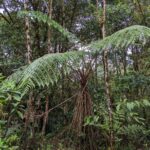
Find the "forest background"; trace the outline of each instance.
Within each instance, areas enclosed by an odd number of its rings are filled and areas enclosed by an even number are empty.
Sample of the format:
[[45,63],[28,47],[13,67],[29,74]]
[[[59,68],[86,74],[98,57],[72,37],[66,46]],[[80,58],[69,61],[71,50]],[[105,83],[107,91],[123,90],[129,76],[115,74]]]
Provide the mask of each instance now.
[[150,50],[149,46],[150,42],[150,4],[149,0],[0,0],[0,149],[5,150],[148,150],[150,147],[150,130],[149,126],[150,122]]

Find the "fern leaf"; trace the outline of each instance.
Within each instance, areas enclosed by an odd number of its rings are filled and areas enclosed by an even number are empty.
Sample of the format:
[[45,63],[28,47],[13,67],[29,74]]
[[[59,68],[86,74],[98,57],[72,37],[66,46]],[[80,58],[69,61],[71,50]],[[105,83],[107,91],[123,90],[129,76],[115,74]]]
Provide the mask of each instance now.
[[42,13],[43,12],[37,11],[19,11],[18,16],[20,17],[27,16],[32,19],[36,19],[40,22],[42,22],[48,25],[48,26],[53,28],[60,32],[63,36],[68,38],[68,39],[71,43],[75,43],[79,42],[79,39],[73,34],[63,27],[58,23],[52,19],[50,19],[47,15]]
[[145,44],[150,42],[150,28],[143,26],[138,25],[134,25],[121,30],[115,33],[110,36],[107,37],[100,41],[100,40],[97,41],[90,44],[91,49],[92,48],[95,48],[95,51],[92,53],[100,53],[102,50],[107,49],[116,49],[129,47],[130,45],[137,44],[145,45]]
[[[79,63],[84,54],[83,52],[76,52],[76,51],[74,52],[59,53],[53,54],[48,54],[36,60],[25,69],[22,74],[22,79],[21,77],[20,83],[18,87],[19,89],[23,89],[23,94],[27,93],[28,91],[36,86],[41,87],[45,87],[51,85],[49,84],[53,85],[56,81],[57,82],[59,78],[61,75],[62,69],[64,69],[64,73],[70,73],[68,72],[72,70],[67,68],[69,68],[69,64],[66,62],[70,62],[70,61],[75,64],[75,63]],[[65,71],[66,70],[68,71]]]

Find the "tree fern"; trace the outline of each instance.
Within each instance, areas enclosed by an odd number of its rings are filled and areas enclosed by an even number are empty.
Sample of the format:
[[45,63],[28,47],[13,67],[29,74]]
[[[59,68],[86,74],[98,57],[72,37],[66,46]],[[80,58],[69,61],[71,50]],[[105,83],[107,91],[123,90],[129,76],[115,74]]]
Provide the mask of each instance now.
[[[48,84],[53,84],[61,75],[61,68],[64,67],[64,70],[67,72],[69,68],[68,63],[65,62],[70,62],[72,66],[74,62],[79,63],[82,58],[82,56],[85,56],[85,52],[81,51],[73,51],[75,52],[71,52],[52,54],[48,54],[36,60],[25,69],[19,73],[19,72],[10,77],[8,78],[16,80],[16,77],[18,77],[20,82],[19,83],[19,88],[25,89],[24,90],[25,94],[29,89],[36,87],[34,86],[42,87],[50,85]],[[87,48],[91,51],[89,52],[93,54],[99,53],[100,56],[101,54],[100,52],[106,48],[117,49],[130,46],[130,45],[135,44],[140,44],[144,45],[149,42],[150,36],[150,28],[142,26],[139,26],[135,25],[119,31],[110,36],[103,39],[103,40],[92,43],[91,42],[90,47]],[[78,67],[83,67],[79,65],[78,65]]]
[[[135,45],[137,44],[144,45],[150,42],[150,28],[143,26],[138,25],[134,25],[121,30],[115,33],[110,36],[107,37],[100,41],[101,40],[91,43],[90,46],[93,50],[94,48],[94,53],[101,52],[101,50],[108,49],[112,49],[116,50],[117,49],[121,49],[129,47],[131,45]],[[96,52],[95,50],[96,48]]]

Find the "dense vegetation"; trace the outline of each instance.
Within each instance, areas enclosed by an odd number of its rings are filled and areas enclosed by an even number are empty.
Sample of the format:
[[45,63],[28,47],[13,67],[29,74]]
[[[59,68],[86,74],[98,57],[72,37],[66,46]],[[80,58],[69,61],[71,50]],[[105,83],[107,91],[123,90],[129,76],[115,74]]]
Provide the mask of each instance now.
[[0,0],[0,150],[148,150],[150,147],[150,55],[150,5],[148,0],[44,0]]

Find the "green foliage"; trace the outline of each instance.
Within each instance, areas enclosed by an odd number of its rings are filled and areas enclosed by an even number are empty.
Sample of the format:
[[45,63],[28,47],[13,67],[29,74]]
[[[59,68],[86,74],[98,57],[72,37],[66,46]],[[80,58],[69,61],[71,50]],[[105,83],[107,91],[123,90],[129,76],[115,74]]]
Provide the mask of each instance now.
[[0,149],[5,150],[19,150],[19,147],[17,146],[13,146],[15,142],[16,143],[18,139],[18,136],[14,135],[12,135],[8,138],[3,139],[1,137],[0,139]]
[[134,25],[135,26],[128,27],[117,32],[113,34],[112,35],[107,37],[100,41],[93,42],[90,46],[92,47],[90,48],[96,48],[97,50],[98,53],[100,51],[98,50],[111,49],[116,50],[120,49],[127,48],[130,46],[136,45],[140,45],[140,43],[143,47],[146,43],[149,43],[150,35],[150,28],[144,26]]
[[80,63],[80,60],[83,56],[83,52],[66,52],[66,53],[48,54],[36,60],[23,71],[22,77],[20,81],[19,88],[19,89],[23,89],[24,91],[22,94],[22,95],[26,93],[31,89],[37,86],[40,87],[50,86],[49,85],[49,84],[53,84],[52,85],[57,82],[60,76],[61,76],[62,70],[63,68],[64,75],[69,73],[71,71],[70,67],[73,63],[75,66],[75,63]]
[[[57,78],[59,77],[61,72],[60,71],[62,67],[61,65],[65,63],[66,71],[68,70],[68,64],[66,64],[66,62],[73,61],[73,62],[77,62],[81,59],[80,55],[84,53],[80,52],[67,52],[63,54],[49,54],[42,57],[36,60],[23,71],[22,78],[20,82],[21,83],[20,88],[24,87],[25,91],[25,94],[31,88],[37,86],[41,87],[40,86],[44,87],[49,85],[50,82],[52,84],[59,79]],[[91,44],[90,47],[96,49],[95,54],[96,52],[102,49],[110,48],[114,47],[116,50],[116,48],[127,47],[137,42],[142,43],[143,45],[147,43],[149,39],[150,35],[150,29],[146,27],[142,26],[133,26],[119,31],[101,41],[97,41],[97,42]]]
[[8,145],[6,144],[5,143],[0,137],[0,148],[5,150],[8,149]]
[[4,83],[3,83],[0,89],[0,102],[1,106],[6,106],[8,103],[9,107],[11,107],[12,108],[10,114],[17,113],[22,119],[21,115],[22,116],[20,111],[18,109],[19,106],[21,110],[23,106],[20,105],[21,97],[21,93],[17,91],[16,87],[14,82],[6,82]]
[[66,29],[62,27],[62,26],[52,19],[51,19],[46,15],[41,12],[37,11],[20,11],[18,14],[18,16],[22,17],[23,16],[27,16],[31,18],[32,19],[36,19],[40,22],[42,22],[46,24],[50,27],[52,27],[60,32],[63,36],[68,38],[70,42],[76,43],[79,42],[79,39],[73,34]]
[[[148,144],[146,138],[148,137],[146,136],[149,132],[150,131],[146,129],[145,124],[145,119],[141,116],[141,112],[139,113],[140,110],[144,108],[150,107],[150,103],[148,101],[144,100],[141,102],[137,101],[133,102],[125,102],[127,101],[119,102],[117,104],[116,109],[114,112],[113,125],[113,129],[115,137],[116,147],[118,144],[118,148],[120,148],[120,144],[124,139],[124,137],[126,137],[130,144],[133,145],[138,141],[136,140],[141,140],[138,142],[144,143],[147,145]],[[107,139],[107,138],[109,135],[110,130],[109,125],[108,113],[106,109],[105,110],[105,105],[102,103],[101,103],[95,107],[95,114],[94,116],[90,116],[85,119],[85,126],[94,126],[99,129],[99,130],[103,136]],[[145,103],[146,101],[146,104],[142,104]],[[123,143],[122,146],[124,146]]]
[[[124,0],[107,1],[106,14],[106,32],[109,36],[102,40],[94,41],[101,38],[101,29],[100,25],[102,12],[101,4],[97,10],[96,1],[79,1],[75,0],[65,1],[53,1],[52,19],[48,19],[47,12],[48,1],[29,1],[28,5],[28,9],[37,11],[23,11],[23,1],[11,1],[8,0],[0,2],[1,9],[6,5],[8,9],[8,13],[4,8],[4,13],[1,13],[0,28],[0,54],[1,52],[0,71],[6,76],[6,80],[0,73],[0,149],[8,150],[31,149],[80,149],[81,143],[86,145],[86,139],[91,138],[88,134],[89,130],[87,130],[87,134],[79,134],[82,136],[77,136],[70,131],[70,125],[75,105],[76,93],[79,91],[84,79],[88,81],[85,88],[91,96],[93,111],[93,115],[85,118],[85,129],[93,129],[93,135],[95,139],[90,141],[87,145],[94,140],[95,148],[104,150],[109,149],[110,131],[114,131],[115,141],[115,149],[122,150],[148,149],[150,147],[149,143],[150,133],[149,125],[150,121],[150,113],[149,109],[150,105],[150,97],[149,58],[150,28],[142,25],[148,25],[148,7],[146,2],[138,1],[131,2]],[[108,63],[109,77],[113,111],[113,128],[110,127],[109,116],[106,102],[103,63],[103,52],[106,48],[109,52]],[[30,64],[15,70],[17,67],[25,65],[27,54],[25,43],[24,28],[24,17],[30,18],[30,29],[32,56],[34,61]],[[51,46],[54,54],[43,55],[47,53],[48,27],[51,31]],[[41,136],[43,123],[46,113],[49,108],[46,125],[45,134]],[[86,66],[91,67],[90,76],[86,79],[85,74],[87,73]],[[82,43],[82,48],[78,38],[87,43],[92,43],[87,46]],[[75,49],[80,51],[71,51],[74,43]],[[70,51],[65,53],[56,53],[68,51]],[[81,51],[83,47],[88,53],[83,50]],[[23,147],[27,145],[28,149]],[[30,97],[32,101],[30,104]]]
[[[107,35],[110,35],[115,32],[119,30],[127,27],[131,25],[131,21],[132,22],[134,21],[132,12],[133,10],[134,9],[128,6],[130,5],[122,2],[120,2],[115,5],[107,5],[107,14],[106,18],[107,22],[106,20]],[[102,12],[101,13],[102,15]]]
[[[14,82],[1,83],[3,80],[4,78],[1,74],[0,76],[0,109],[1,107],[0,112],[0,149],[7,150],[18,150],[19,146],[18,148],[17,143],[19,139],[17,133],[18,131],[16,131],[14,132],[15,127],[7,129],[7,125],[9,122],[9,118],[13,116],[16,116],[20,118],[21,119],[23,119],[23,107],[25,106],[20,105],[21,95],[16,89],[14,83]],[[10,110],[10,112],[7,111],[8,107]],[[3,135],[6,134],[5,136]],[[7,117],[7,121],[6,119]],[[18,128],[16,129],[18,130]]]

